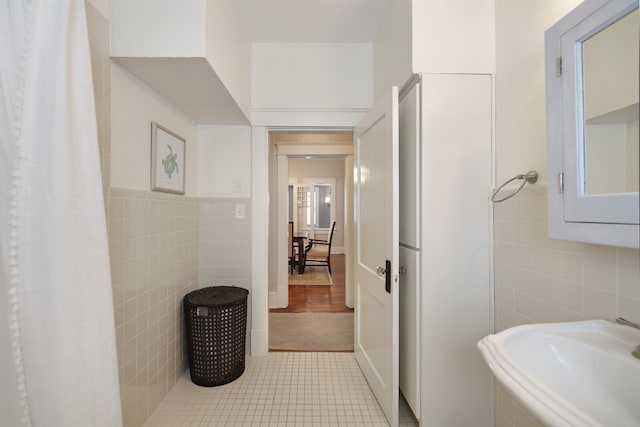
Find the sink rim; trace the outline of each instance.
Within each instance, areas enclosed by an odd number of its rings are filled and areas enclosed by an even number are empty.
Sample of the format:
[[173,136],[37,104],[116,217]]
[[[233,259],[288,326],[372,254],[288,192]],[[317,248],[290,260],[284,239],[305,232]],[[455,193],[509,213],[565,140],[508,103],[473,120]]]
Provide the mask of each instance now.
[[602,424],[583,410],[573,404],[563,396],[522,368],[508,355],[505,345],[509,338],[517,334],[539,333],[543,334],[564,332],[585,332],[589,331],[605,334],[613,339],[636,340],[640,343],[640,332],[630,327],[603,320],[588,320],[584,321],[538,324],[527,324],[513,327],[495,334],[489,335],[480,340],[477,345],[487,364],[496,378],[526,407],[542,421],[547,424],[557,426],[601,426]]

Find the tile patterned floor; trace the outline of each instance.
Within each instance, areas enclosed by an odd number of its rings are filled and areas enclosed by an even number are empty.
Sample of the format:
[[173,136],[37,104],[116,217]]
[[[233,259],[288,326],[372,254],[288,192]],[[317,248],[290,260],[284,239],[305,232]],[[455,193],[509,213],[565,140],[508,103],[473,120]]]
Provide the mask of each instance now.
[[[144,427],[226,426],[388,426],[386,420],[351,353],[275,352],[261,358],[247,358],[245,372],[238,380],[223,386],[210,388],[198,386],[192,383],[187,373],[177,383],[146,423]],[[414,426],[418,425],[405,403],[401,401],[400,416],[400,426]]]

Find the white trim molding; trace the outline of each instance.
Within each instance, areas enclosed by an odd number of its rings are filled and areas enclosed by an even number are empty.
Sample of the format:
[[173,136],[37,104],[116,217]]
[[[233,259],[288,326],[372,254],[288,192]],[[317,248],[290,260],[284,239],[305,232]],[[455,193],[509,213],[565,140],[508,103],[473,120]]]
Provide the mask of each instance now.
[[370,110],[366,108],[341,109],[337,108],[291,109],[277,108],[254,108],[252,111],[252,126],[303,127],[311,127],[315,128],[328,127],[353,127]]

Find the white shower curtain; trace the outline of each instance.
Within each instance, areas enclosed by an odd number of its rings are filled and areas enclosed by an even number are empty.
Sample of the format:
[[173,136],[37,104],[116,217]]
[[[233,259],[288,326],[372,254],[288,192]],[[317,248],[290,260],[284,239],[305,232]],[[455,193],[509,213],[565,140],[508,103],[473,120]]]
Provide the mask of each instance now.
[[110,274],[87,29],[84,0],[0,0],[0,349],[0,426],[122,426]]

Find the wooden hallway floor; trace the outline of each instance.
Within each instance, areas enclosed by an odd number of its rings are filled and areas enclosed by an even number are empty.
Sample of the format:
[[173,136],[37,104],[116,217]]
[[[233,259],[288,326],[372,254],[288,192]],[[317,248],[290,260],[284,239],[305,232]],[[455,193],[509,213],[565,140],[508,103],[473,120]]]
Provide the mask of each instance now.
[[289,286],[289,306],[285,309],[270,309],[270,313],[353,313],[353,309],[348,308],[345,304],[345,255],[331,255],[332,272],[331,277],[335,284],[327,286],[321,285],[301,285]]

